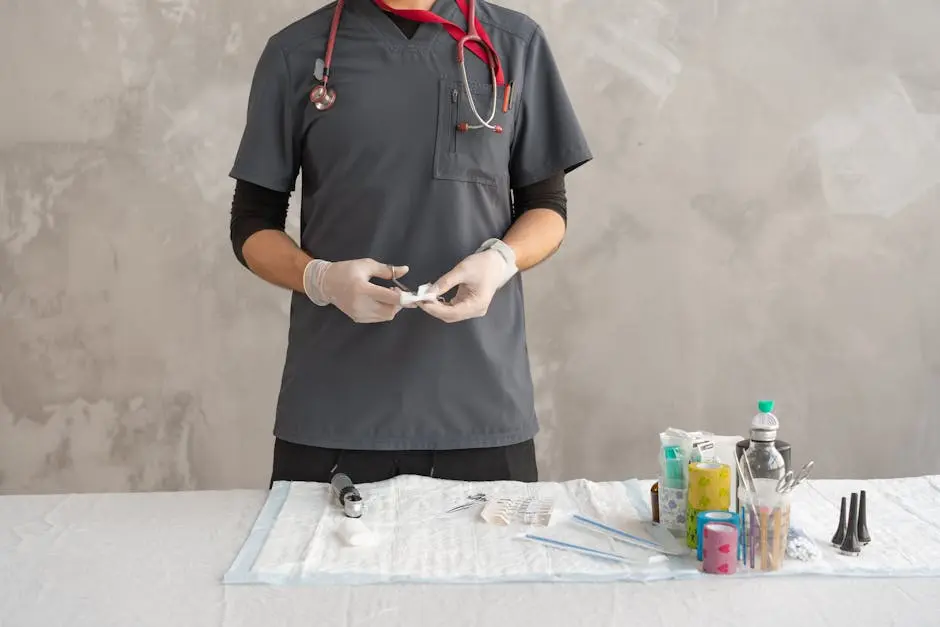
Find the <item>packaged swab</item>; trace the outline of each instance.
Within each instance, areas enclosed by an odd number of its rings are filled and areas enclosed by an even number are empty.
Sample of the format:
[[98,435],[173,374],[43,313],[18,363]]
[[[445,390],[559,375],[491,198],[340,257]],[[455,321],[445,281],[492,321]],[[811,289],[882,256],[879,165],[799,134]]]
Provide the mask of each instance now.
[[534,526],[546,526],[550,525],[554,508],[554,498],[524,497],[522,498],[500,498],[487,501],[481,514],[484,520],[488,523],[503,526],[514,524],[520,524]]

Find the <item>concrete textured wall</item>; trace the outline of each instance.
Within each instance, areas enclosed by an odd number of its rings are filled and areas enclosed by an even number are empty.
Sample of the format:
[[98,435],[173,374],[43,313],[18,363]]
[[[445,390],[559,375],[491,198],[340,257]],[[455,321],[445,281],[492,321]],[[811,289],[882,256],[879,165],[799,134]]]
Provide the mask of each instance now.
[[[554,47],[598,159],[570,179],[571,218],[568,241],[558,256],[526,277],[531,350],[543,431],[538,444],[544,477],[609,479],[653,474],[657,432],[668,425],[742,434],[760,397],[774,397],[797,463],[815,458],[819,475],[867,477],[940,472],[940,137],[940,4],[933,0],[548,0],[504,0],[542,22]],[[232,183],[226,176],[240,134],[251,70],[267,36],[322,4],[297,0],[7,0],[0,7],[0,473],[2,492],[156,490],[266,485],[269,468],[272,416],[285,347],[288,295],[251,277],[234,261],[226,235]]]

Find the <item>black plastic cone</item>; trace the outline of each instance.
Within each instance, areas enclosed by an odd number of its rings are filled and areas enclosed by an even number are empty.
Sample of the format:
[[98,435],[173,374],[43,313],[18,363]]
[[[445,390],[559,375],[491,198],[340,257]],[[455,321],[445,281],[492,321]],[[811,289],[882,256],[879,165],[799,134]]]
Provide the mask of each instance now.
[[861,547],[858,537],[858,508],[859,502],[857,493],[851,493],[851,502],[848,523],[846,528],[845,537],[840,547],[841,553],[849,555],[857,555],[860,551]]
[[863,545],[870,543],[871,539],[867,525],[867,518],[866,491],[862,490],[860,493],[859,507],[857,529],[857,535],[859,542]]
[[844,496],[841,501],[840,519],[839,520],[838,527],[831,541],[832,544],[837,547],[841,546],[846,534],[847,516],[847,500]]

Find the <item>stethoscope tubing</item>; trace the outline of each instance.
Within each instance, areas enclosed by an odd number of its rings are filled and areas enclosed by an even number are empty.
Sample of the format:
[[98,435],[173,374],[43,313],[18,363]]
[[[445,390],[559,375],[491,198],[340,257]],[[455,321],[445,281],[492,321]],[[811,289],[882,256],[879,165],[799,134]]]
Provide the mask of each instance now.
[[[502,131],[501,127],[492,123],[496,117],[498,98],[497,69],[499,62],[495,52],[480,36],[476,28],[476,0],[467,0],[467,34],[457,42],[457,58],[465,94],[472,115],[479,124],[461,124],[461,130],[475,130],[484,128],[498,132]],[[486,119],[480,114],[473,96],[465,61],[465,51],[468,44],[477,44],[485,51],[491,80],[492,93],[489,113]],[[332,107],[336,99],[336,91],[328,86],[338,30],[345,0],[338,0],[333,12],[320,83],[310,92],[310,100],[318,110],[324,111]]]
[[[497,112],[498,90],[496,76],[496,66],[492,57],[492,52],[479,36],[471,34],[463,38],[458,42],[458,64],[460,68],[464,90],[471,113],[480,124],[468,125],[468,129],[478,129],[485,128],[496,131],[497,127],[493,123]],[[464,50],[467,44],[477,42],[487,53],[489,60],[488,64],[491,76],[491,105],[489,114],[485,121],[478,111],[470,84],[466,67]]]

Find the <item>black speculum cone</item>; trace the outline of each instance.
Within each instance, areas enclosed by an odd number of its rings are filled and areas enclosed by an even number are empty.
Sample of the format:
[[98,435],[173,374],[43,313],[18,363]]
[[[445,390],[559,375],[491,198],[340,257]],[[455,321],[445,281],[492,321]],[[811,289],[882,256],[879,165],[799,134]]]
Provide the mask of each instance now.
[[847,516],[847,501],[846,497],[842,497],[841,504],[840,517],[838,527],[831,541],[832,544],[837,547],[841,546],[846,534]]
[[860,552],[861,546],[859,542],[857,529],[858,523],[858,508],[859,502],[857,493],[851,493],[851,502],[848,523],[846,529],[845,537],[840,547],[841,553],[849,555],[856,555]]
[[867,519],[866,490],[860,491],[857,532],[858,541],[863,545],[867,545],[871,540],[867,525]]

